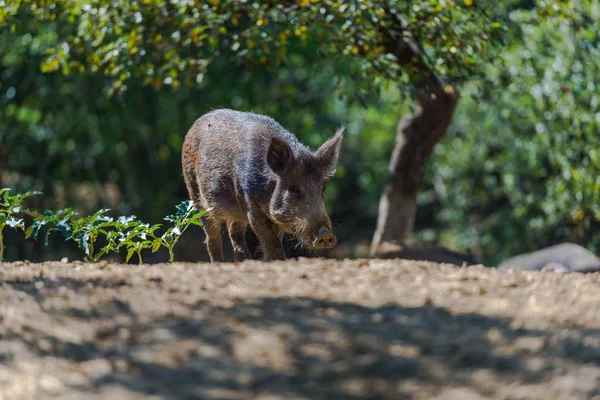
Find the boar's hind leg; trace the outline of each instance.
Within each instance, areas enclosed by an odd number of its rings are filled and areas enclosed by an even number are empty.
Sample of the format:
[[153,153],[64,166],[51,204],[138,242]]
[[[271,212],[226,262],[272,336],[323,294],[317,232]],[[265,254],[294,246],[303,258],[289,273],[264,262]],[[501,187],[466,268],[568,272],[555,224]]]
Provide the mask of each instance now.
[[206,234],[206,242],[209,254],[212,262],[223,262],[224,260],[222,245],[221,230],[221,221],[208,217],[202,217],[203,228]]
[[263,215],[253,218],[251,214],[249,219],[251,228],[252,228],[259,240],[264,254],[263,258],[265,261],[274,260],[283,260],[286,258],[284,249],[282,243],[281,236],[277,227]]
[[194,151],[187,137],[184,143],[182,153],[182,165],[184,178],[190,199],[194,202],[194,204],[199,210],[205,208],[202,204],[201,199],[201,195],[196,174],[196,167],[194,161]]
[[234,253],[234,258],[235,262],[241,262],[247,259],[252,258],[246,242],[245,236],[245,232],[247,225],[243,223],[232,221],[228,221],[227,226],[228,231],[229,235],[232,245]]

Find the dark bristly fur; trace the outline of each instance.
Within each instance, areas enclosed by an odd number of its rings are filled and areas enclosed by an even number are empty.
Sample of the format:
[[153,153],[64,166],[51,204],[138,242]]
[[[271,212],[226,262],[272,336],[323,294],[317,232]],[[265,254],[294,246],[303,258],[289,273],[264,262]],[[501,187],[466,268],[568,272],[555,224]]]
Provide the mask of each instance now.
[[327,245],[320,241],[321,248],[332,247],[335,243],[330,220],[326,212],[323,193],[325,181],[334,175],[343,137],[344,126],[338,130],[335,135],[314,152],[305,146],[292,134],[270,117],[247,112],[222,109],[209,112],[198,119],[187,133],[183,146],[182,159],[183,172],[190,197],[199,208],[213,208],[203,220],[211,261],[223,261],[221,223],[226,222],[236,262],[251,257],[244,238],[245,230],[249,224],[260,240],[265,260],[284,259],[285,255],[281,241],[284,232],[292,234],[309,248],[314,248],[317,239],[324,234],[329,235]]

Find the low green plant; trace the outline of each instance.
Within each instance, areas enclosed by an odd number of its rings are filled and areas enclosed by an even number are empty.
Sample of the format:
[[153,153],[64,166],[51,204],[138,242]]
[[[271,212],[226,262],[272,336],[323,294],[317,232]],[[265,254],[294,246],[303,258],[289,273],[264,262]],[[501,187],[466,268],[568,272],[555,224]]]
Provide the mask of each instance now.
[[174,226],[168,229],[160,238],[160,240],[156,238],[153,242],[153,251],[155,251],[162,245],[168,249],[169,253],[170,262],[174,262],[174,256],[173,249],[181,236],[189,226],[193,225],[202,226],[202,223],[200,219],[209,210],[205,209],[199,210],[195,208],[192,201],[186,201],[177,206],[177,212],[176,214],[165,217],[166,220],[174,224]]
[[[195,208],[192,201],[184,201],[176,207],[177,212],[164,218],[172,224],[162,235],[158,235],[157,231],[162,228],[162,224],[151,225],[138,220],[135,216],[123,216],[116,218],[106,215],[110,210],[102,209],[87,217],[80,217],[78,213],[70,208],[56,211],[47,210],[42,213],[24,208],[22,203],[25,198],[43,193],[34,191],[14,196],[9,195],[9,189],[1,189],[0,194],[0,250],[0,261],[3,256],[3,239],[2,232],[5,226],[24,230],[26,238],[32,238],[36,241],[42,228],[46,229],[44,245],[48,245],[49,235],[57,230],[65,239],[74,241],[85,254],[84,261],[93,263],[98,261],[104,256],[110,253],[117,252],[124,247],[127,251],[126,262],[130,260],[133,255],[137,255],[139,263],[143,263],[142,250],[150,249],[153,253],[164,247],[168,250],[170,262],[174,262],[174,248],[183,233],[192,225],[202,226],[201,218],[208,210],[199,210]],[[21,218],[16,218],[20,213],[32,217],[33,221],[29,227],[25,228],[25,221]],[[104,245],[100,248],[98,244],[100,238],[104,238]]]
[[22,204],[24,199],[31,196],[41,194],[41,192],[33,191],[29,191],[23,194],[10,195],[10,189],[6,188],[0,190],[0,261],[3,260],[4,250],[4,241],[3,232],[5,227],[7,226],[11,228],[25,230],[24,220],[21,218],[17,218],[18,215],[26,214],[30,214],[30,211],[25,209]]

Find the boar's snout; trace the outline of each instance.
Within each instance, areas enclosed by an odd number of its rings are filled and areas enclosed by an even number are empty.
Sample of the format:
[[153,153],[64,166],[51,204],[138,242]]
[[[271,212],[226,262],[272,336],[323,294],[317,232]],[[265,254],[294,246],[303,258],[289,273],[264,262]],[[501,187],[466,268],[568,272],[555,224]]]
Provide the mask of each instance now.
[[332,248],[336,245],[337,241],[336,237],[330,230],[326,228],[322,228],[317,236],[313,242],[314,249],[328,249]]

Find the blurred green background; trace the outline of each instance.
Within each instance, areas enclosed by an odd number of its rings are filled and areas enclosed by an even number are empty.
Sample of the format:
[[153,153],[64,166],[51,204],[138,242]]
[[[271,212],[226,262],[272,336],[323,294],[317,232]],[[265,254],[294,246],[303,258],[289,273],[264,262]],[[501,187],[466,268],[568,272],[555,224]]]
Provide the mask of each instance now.
[[[3,18],[0,34],[0,186],[19,191],[38,189],[47,195],[31,205],[44,208],[72,207],[85,214],[106,206],[119,215],[132,214],[156,224],[187,196],[180,164],[182,139],[194,120],[210,109],[225,107],[268,114],[314,149],[344,121],[348,127],[337,175],[328,188],[327,203],[343,250],[349,256],[365,255],[375,227],[379,197],[385,182],[399,117],[414,110],[410,92],[387,76],[373,76],[366,70],[360,84],[351,79],[353,72],[340,72],[340,60],[319,50],[324,42],[315,38],[289,43],[283,35],[274,35],[272,40],[286,42],[286,61],[277,63],[232,63],[230,57],[215,57],[197,83],[178,85],[162,79],[162,85],[134,74],[122,82],[109,73],[86,68],[81,72],[60,70],[52,57],[66,44],[61,41],[68,21],[59,22],[19,10]],[[470,253],[485,264],[494,265],[505,257],[567,240],[581,244],[595,252],[600,251],[600,82],[599,6],[592,2],[567,2],[575,12],[541,14],[539,1],[509,2],[496,10],[509,40],[498,40],[499,56],[489,62],[477,60],[482,71],[458,82],[462,96],[446,137],[437,146],[428,166],[420,195],[414,239],[435,243]],[[54,260],[69,252],[58,236],[49,247],[23,242],[20,235],[8,234],[6,259]],[[78,18],[72,18],[73,29],[83,29]],[[189,255],[198,244],[188,239]],[[23,2],[43,7],[43,2]]]

